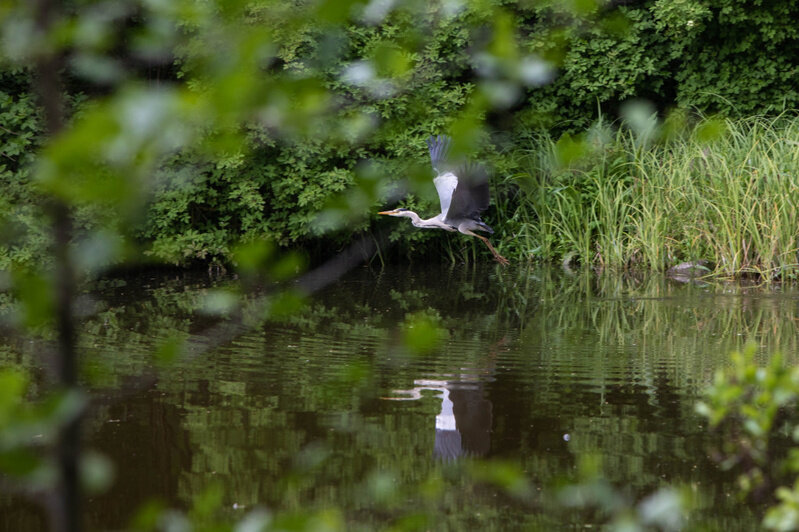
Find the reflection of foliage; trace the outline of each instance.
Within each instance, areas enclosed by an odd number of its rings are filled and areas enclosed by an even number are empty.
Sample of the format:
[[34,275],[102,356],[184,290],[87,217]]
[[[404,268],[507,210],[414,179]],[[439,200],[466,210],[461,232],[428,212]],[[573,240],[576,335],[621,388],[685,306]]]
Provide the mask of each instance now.
[[119,288],[105,292],[106,301],[98,302],[96,312],[84,322],[80,345],[85,357],[87,377],[95,384],[104,387],[118,385],[120,379],[146,371],[151,365],[160,345],[176,335],[187,337],[192,323],[197,320],[193,316],[201,306],[203,296],[209,290],[178,281],[172,282],[146,290],[135,299],[118,302],[117,298],[128,291],[127,283]]
[[403,343],[414,355],[429,355],[437,349],[440,343],[446,336],[446,331],[441,328],[441,316],[436,312],[430,309],[416,312],[407,315],[403,323]]
[[[55,393],[45,397],[32,397],[33,390],[29,385],[29,376],[24,372],[0,367],[0,473],[6,479],[12,479],[17,490],[47,490],[57,473],[58,457],[47,452],[58,439],[61,428],[78,416],[85,405],[86,398],[77,392]],[[110,471],[107,463],[89,456],[82,461],[84,481],[92,488],[107,488]],[[32,446],[30,441],[35,441],[36,445]]]
[[[574,457],[601,452],[605,486],[625,483],[630,491],[623,494],[633,500],[661,485],[658,416],[665,409],[694,426],[690,398],[719,361],[685,355],[707,342],[707,338],[736,320],[761,323],[749,331],[769,344],[768,329],[792,331],[791,315],[783,305],[759,299],[743,305],[744,294],[725,305],[730,286],[690,287],[654,279],[619,278],[589,273],[575,276],[544,270],[516,272],[499,281],[470,269],[454,270],[432,268],[418,275],[363,272],[325,290],[307,310],[245,336],[203,358],[181,362],[157,384],[165,402],[183,407],[180,425],[190,443],[192,465],[179,473],[179,498],[186,506],[213,478],[224,486],[226,508],[261,504],[291,512],[334,506],[364,526],[375,526],[417,511],[439,519],[448,514],[453,527],[469,519],[457,508],[480,508],[484,527],[492,522],[512,523],[524,508],[530,523],[555,525],[551,513],[534,511],[537,499],[510,500],[503,512],[494,504],[506,481],[474,472],[441,470],[430,459],[436,401],[422,401],[412,409],[376,399],[381,390],[403,388],[420,375],[459,372],[490,376],[494,358],[524,353],[513,374],[497,374],[497,390],[488,395],[494,405],[495,425],[518,436],[520,449],[496,443],[496,455],[521,452],[525,457],[517,468],[540,487],[557,480],[571,469]],[[432,355],[418,359],[402,355],[397,328],[409,313],[432,314],[449,335]],[[668,473],[687,482],[704,480],[705,469],[695,469],[697,453],[703,454],[703,442],[694,436],[672,451],[676,469]],[[696,314],[682,311],[678,302],[706,297],[718,323],[697,324]],[[152,304],[168,315],[171,298],[165,289],[157,302],[130,307],[143,309],[140,333],[146,334],[149,316],[158,330]],[[419,484],[437,486],[436,495],[420,500],[414,494]],[[604,518],[576,512],[569,523],[602,522]],[[196,291],[180,289],[175,300],[197,301]],[[533,412],[519,406],[518,398],[541,406]],[[566,452],[561,435],[566,431],[574,436]],[[575,380],[563,382],[563,367],[568,367]],[[576,411],[571,393],[584,394]],[[714,504],[701,498],[700,513]],[[479,305],[473,307],[473,294],[483,294]],[[577,384],[590,381],[589,392]],[[712,297],[708,290],[728,293]]]
[[[679,361],[682,353],[707,352],[707,345],[723,353],[743,346],[746,341],[752,340],[774,351],[783,345],[786,353],[799,353],[799,345],[792,326],[799,317],[787,298],[781,297],[784,287],[768,287],[724,282],[704,284],[683,284],[655,275],[623,275],[598,274],[586,269],[565,276],[551,269],[541,269],[539,307],[546,318],[534,320],[541,328],[525,327],[525,334],[546,334],[547,342],[567,342],[574,337],[572,331],[585,327],[593,330],[600,345],[613,345],[630,348],[656,342],[654,351]],[[698,373],[707,373],[700,367],[696,367]],[[761,298],[763,292],[770,296]]]
[[[521,478],[544,487],[571,470],[574,457],[601,452],[605,478],[598,490],[624,483],[629,491],[619,491],[618,519],[645,515],[675,498],[666,490],[646,504],[640,497],[662,486],[658,416],[665,409],[694,426],[690,398],[716,361],[684,355],[707,341],[707,329],[698,329],[695,314],[680,312],[678,301],[707,296],[709,288],[670,284],[659,279],[614,278],[590,274],[574,277],[551,271],[520,272],[491,288],[484,275],[440,270],[417,276],[405,275],[368,283],[356,276],[326,290],[306,312],[243,338],[214,354],[212,360],[181,364],[181,375],[194,374],[192,380],[164,379],[159,388],[188,411],[183,423],[194,448],[190,472],[181,473],[180,498],[187,502],[213,477],[224,485],[229,505],[265,504],[290,511],[338,506],[352,525],[377,526],[414,511],[445,519],[453,526],[475,525],[461,511],[464,504],[486,518],[481,525],[516,522],[523,511],[529,524],[556,526],[552,513],[538,510],[538,499],[505,494]],[[504,477],[499,467],[473,471],[440,469],[430,459],[435,402],[421,402],[411,410],[375,400],[380,390],[401,388],[424,372],[449,373],[466,367],[470,373],[491,375],[492,345],[502,336],[508,337],[500,349],[525,352],[513,375],[496,375],[499,389],[488,396],[494,404],[495,426],[513,430],[526,457]],[[450,334],[433,355],[419,359],[398,357],[394,338],[407,312],[434,313]],[[707,465],[696,464],[705,442],[694,435],[674,449],[669,476],[691,482],[706,481]],[[789,315],[781,322],[783,307],[766,303],[760,309],[718,304],[723,294],[707,304],[719,315],[731,314],[744,321],[760,311],[762,328],[751,331],[766,343],[765,329],[792,327]],[[539,299],[522,318],[503,310],[509,300],[497,296],[507,290],[521,299]],[[570,523],[605,522],[606,516],[585,511],[566,518]],[[696,500],[699,513],[713,511],[715,492]],[[463,285],[463,292],[442,290],[442,280],[450,276]],[[436,497],[415,498],[419,484],[436,486]],[[466,305],[474,292],[486,295],[478,308]],[[518,397],[540,406],[536,412],[519,407]],[[496,442],[495,454],[520,452]],[[565,452],[561,433],[569,431],[574,438]],[[497,497],[510,496],[502,512],[494,504]],[[576,412],[571,393],[585,394]],[[577,377],[564,383],[562,367]],[[396,301],[416,301],[403,310]],[[589,392],[576,383],[590,381]]]
[[[750,289],[726,284],[694,286],[677,284],[655,277],[617,277],[585,271],[572,275],[548,269],[509,271],[429,267],[419,272],[362,270],[319,294],[307,308],[198,358],[182,361],[161,376],[151,400],[180,411],[162,430],[184,433],[188,465],[169,470],[180,506],[188,506],[212,479],[220,483],[225,494],[222,515],[241,516],[230,507],[265,504],[290,514],[336,506],[344,517],[372,527],[419,511],[436,520],[446,513],[453,527],[474,525],[461,509],[479,507],[485,527],[492,522],[513,523],[523,510],[530,523],[555,526],[554,514],[537,510],[537,498],[516,500],[500,511],[494,504],[504,489],[489,477],[440,469],[430,459],[436,400],[422,401],[410,408],[377,399],[386,390],[405,388],[420,375],[463,372],[499,381],[485,390],[494,407],[494,423],[519,441],[496,443],[493,453],[525,456],[518,465],[523,477],[542,487],[563,477],[578,456],[600,452],[607,485],[627,484],[629,501],[660,487],[660,415],[665,411],[693,426],[690,399],[710,377],[711,368],[724,363],[720,356],[739,342],[724,331],[741,330],[765,345],[794,342],[794,314],[789,298],[747,298]],[[178,330],[187,335],[219,320],[194,313],[204,303],[207,284],[180,277],[141,289],[137,278],[105,287],[96,295],[98,312],[85,323],[83,344],[93,355],[89,365],[106,366],[98,385],[119,385],[145,368],[160,339]],[[410,358],[401,344],[400,325],[407,315],[429,315],[447,333],[431,356]],[[670,452],[675,458],[670,475],[686,482],[703,480],[708,473],[695,457],[704,453],[704,441],[693,435]],[[573,513],[569,523],[603,522],[589,513]],[[699,516],[713,505],[713,487],[699,502]],[[435,487],[435,496],[417,499],[418,484]],[[373,486],[383,486],[390,477],[392,489],[373,500]],[[494,362],[514,365],[514,372],[495,372]],[[105,407],[89,426],[102,431]],[[538,409],[520,408],[519,397]],[[562,434],[574,435],[566,450]]]

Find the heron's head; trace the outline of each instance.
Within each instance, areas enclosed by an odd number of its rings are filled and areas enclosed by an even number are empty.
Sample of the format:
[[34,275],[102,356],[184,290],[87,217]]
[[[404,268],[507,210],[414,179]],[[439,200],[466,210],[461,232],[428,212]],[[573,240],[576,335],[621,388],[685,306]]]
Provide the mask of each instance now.
[[392,210],[379,212],[378,214],[384,215],[397,216],[405,216],[410,212],[409,209],[403,208],[399,208]]

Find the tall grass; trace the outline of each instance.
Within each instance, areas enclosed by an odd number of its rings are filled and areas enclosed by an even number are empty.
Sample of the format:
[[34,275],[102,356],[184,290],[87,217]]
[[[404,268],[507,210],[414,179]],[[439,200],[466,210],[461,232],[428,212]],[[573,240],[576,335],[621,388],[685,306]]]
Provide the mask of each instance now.
[[571,261],[613,268],[644,267],[661,270],[683,261],[709,260],[719,275],[732,276],[752,274],[766,279],[799,277],[797,258],[799,231],[799,117],[782,116],[774,118],[757,117],[735,120],[703,120],[691,127],[652,144],[624,126],[614,130],[602,123],[581,137],[554,139],[545,135],[533,136],[521,155],[521,172],[507,178],[504,184],[518,186],[518,198],[499,207],[516,209],[504,214],[506,231],[510,229],[515,253],[534,259]]

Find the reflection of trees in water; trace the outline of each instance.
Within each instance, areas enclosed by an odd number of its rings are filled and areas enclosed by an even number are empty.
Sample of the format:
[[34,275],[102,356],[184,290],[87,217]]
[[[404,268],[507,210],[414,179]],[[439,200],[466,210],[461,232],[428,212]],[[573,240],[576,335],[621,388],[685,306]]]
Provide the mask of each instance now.
[[181,473],[190,467],[192,452],[183,423],[183,416],[179,406],[171,402],[161,400],[156,390],[141,390],[131,395],[101,399],[104,404],[93,405],[96,412],[92,414],[94,425],[89,443],[90,448],[101,449],[115,465],[116,481],[109,491],[90,500],[87,505],[88,529],[95,530],[126,527],[136,511],[145,502],[156,499],[172,505],[177,504],[178,483]]
[[[790,358],[797,350],[795,298],[775,290],[759,291],[734,285],[680,285],[661,279],[579,273],[571,277],[557,270],[456,269],[429,267],[400,273],[364,269],[325,289],[304,312],[241,338],[199,359],[183,363],[158,378],[157,389],[163,396],[139,405],[142,417],[123,425],[95,427],[97,441],[120,446],[119,452],[104,450],[132,476],[131,498],[149,476],[171,466],[163,493],[178,493],[185,505],[213,480],[221,481],[231,505],[263,503],[291,510],[332,503],[351,513],[365,508],[364,481],[372,471],[392,471],[399,486],[416,485],[441,466],[429,457],[481,456],[517,459],[528,474],[540,485],[570,470],[578,454],[601,452],[607,477],[645,492],[666,476],[705,482],[715,474],[695,458],[703,455],[704,435],[693,413],[693,398],[733,347],[753,336],[766,346],[779,344]],[[135,282],[100,293],[98,311],[85,323],[84,346],[106,373],[106,385],[113,386],[147,369],[157,340],[177,330],[187,335],[204,321],[193,313],[206,287],[180,279],[142,290]],[[398,325],[408,313],[433,310],[449,333],[433,357],[413,359],[398,344]],[[379,399],[387,390],[407,388],[413,386],[434,386],[435,400],[396,403]],[[149,446],[155,454],[139,471],[128,471],[123,449]],[[30,352],[11,349],[0,355],[5,360],[36,364]],[[459,486],[450,500],[455,506],[469,499],[469,489]],[[488,511],[492,504],[488,495],[472,505]],[[123,478],[115,489],[127,490]]]
[[736,284],[684,285],[659,277],[644,277],[585,274],[569,277],[548,272],[540,284],[538,312],[524,323],[521,341],[526,346],[544,346],[537,361],[545,369],[559,371],[564,367],[587,369],[599,376],[613,376],[643,385],[646,389],[655,390],[658,382],[669,381],[682,390],[695,395],[708,383],[715,369],[724,362],[729,353],[751,339],[762,345],[764,354],[778,348],[794,355],[799,351],[799,336],[795,335],[799,309],[781,288],[753,288]]

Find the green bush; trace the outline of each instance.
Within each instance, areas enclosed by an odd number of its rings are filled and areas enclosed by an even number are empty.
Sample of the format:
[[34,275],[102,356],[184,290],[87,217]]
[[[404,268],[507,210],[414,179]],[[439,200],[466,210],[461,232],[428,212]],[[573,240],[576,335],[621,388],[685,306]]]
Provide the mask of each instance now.
[[[794,86],[799,41],[795,24],[799,1],[765,2],[658,0],[617,5],[579,1],[567,9],[558,3],[469,2],[458,12],[442,1],[421,9],[393,10],[384,18],[336,26],[309,12],[307,16],[282,16],[275,4],[253,4],[241,25],[251,31],[270,31],[277,48],[276,58],[261,67],[265,79],[281,79],[281,84],[263,84],[270,101],[247,126],[206,132],[212,148],[170,154],[151,181],[147,211],[128,238],[156,259],[178,264],[229,260],[235,242],[267,238],[285,247],[304,248],[319,257],[328,256],[357,234],[370,230],[389,231],[395,254],[432,253],[453,259],[468,240],[376,219],[371,213],[404,197],[405,205],[433,214],[437,207],[424,143],[427,135],[452,131],[479,148],[473,156],[490,160],[496,168],[495,209],[485,214],[501,235],[518,235],[536,241],[522,250],[513,242],[498,242],[499,249],[516,248],[517,259],[540,247],[535,256],[597,258],[591,236],[622,229],[624,201],[605,219],[586,220],[584,211],[558,222],[574,244],[533,227],[548,216],[540,209],[556,209],[576,193],[586,202],[607,201],[630,176],[616,171],[626,156],[605,152],[595,171],[580,170],[579,185],[541,191],[536,209],[518,209],[525,196],[512,183],[532,137],[580,133],[603,116],[617,116],[624,102],[634,97],[648,99],[661,112],[676,106],[735,117],[769,113],[799,107],[799,93]],[[0,177],[4,191],[0,215],[10,222],[0,254],[0,266],[41,260],[47,239],[40,229],[36,187],[29,178],[41,127],[26,71],[0,68],[2,114]],[[224,67],[213,63],[202,40],[192,41],[192,24],[188,18],[183,29],[188,39],[175,49],[175,67],[154,69],[157,81],[204,93],[209,71]],[[68,89],[79,110],[97,100],[103,90],[72,72]],[[230,87],[218,88],[233,102],[262,80],[230,78]],[[96,220],[96,212],[85,211],[78,227],[114,226],[113,219]],[[621,262],[622,250],[604,250],[601,262]],[[335,110],[324,120],[309,119],[322,106]],[[281,11],[311,9],[304,5],[285,4]],[[485,117],[491,134],[474,127]],[[646,260],[662,266],[671,259],[665,256]],[[558,70],[554,77],[545,64]],[[673,256],[692,255],[683,250]]]

